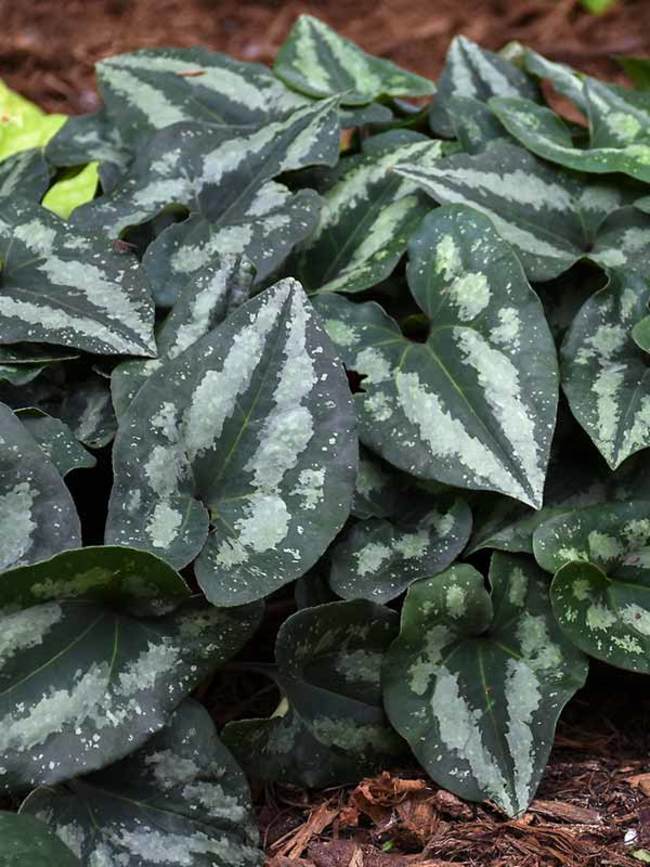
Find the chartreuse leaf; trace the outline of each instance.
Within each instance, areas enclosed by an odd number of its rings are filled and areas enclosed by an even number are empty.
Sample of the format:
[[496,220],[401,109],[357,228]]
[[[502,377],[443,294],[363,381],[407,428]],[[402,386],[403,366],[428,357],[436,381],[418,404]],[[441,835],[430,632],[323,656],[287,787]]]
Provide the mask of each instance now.
[[650,501],[632,500],[627,502],[589,506],[549,520],[536,529],[533,539],[535,556],[541,567],[556,574],[551,587],[551,598],[556,619],[568,637],[575,645],[591,655],[622,668],[650,673]]
[[387,724],[381,704],[380,671],[383,654],[397,633],[397,615],[391,610],[370,602],[357,600],[348,602],[335,602],[300,610],[285,621],[279,631],[276,643],[277,681],[286,698],[270,719],[245,720],[228,724],[223,733],[225,744],[231,748],[249,774],[255,778],[288,782],[298,785],[323,786],[355,782],[365,774],[372,773],[402,751],[401,741]]
[[394,321],[375,303],[352,304],[339,296],[319,296],[316,305],[347,366],[362,376],[362,392],[356,395],[362,441],[389,462],[413,475],[469,489],[499,491],[539,508],[557,403],[557,367],[554,347],[539,301],[527,282],[516,256],[484,216],[464,207],[444,207],[430,213],[410,240],[409,284],[416,301],[431,320],[429,335],[424,344],[407,341]]
[[398,596],[414,581],[441,572],[455,560],[467,543],[471,528],[471,513],[466,503],[460,498],[447,497],[438,501],[423,513],[402,516],[399,521],[371,518],[355,524],[341,536],[331,551],[330,585],[337,595],[348,599],[363,598],[384,604]]
[[5,404],[0,404],[0,537],[0,570],[46,558],[62,550],[80,545],[80,526],[73,500],[60,474],[19,420]]
[[32,815],[40,819],[88,865],[113,864],[136,864],[142,867],[191,864],[195,867],[259,867],[263,861],[263,854],[257,847],[258,839],[247,782],[242,772],[216,735],[213,723],[205,708],[188,699],[174,712],[167,727],[153,737],[139,750],[125,759],[103,770],[68,783],[65,788],[36,789],[21,806],[21,816]]
[[79,170],[72,170],[54,184],[44,197],[42,202],[43,206],[64,219],[68,219],[74,209],[84,203],[92,200],[97,190],[98,180],[97,164],[91,163]]
[[8,87],[0,79],[0,160],[19,152],[42,147],[61,126],[65,121],[65,116],[60,114],[47,114],[36,105]]
[[59,419],[53,417],[39,409],[30,408],[16,411],[16,415],[34,439],[62,476],[77,468],[91,468],[95,466],[97,460],[78,441],[69,427]]
[[50,182],[50,170],[40,148],[22,151],[4,159],[0,163],[0,197],[4,198],[17,195],[36,202],[40,201],[47,190]]
[[647,355],[634,340],[633,329],[647,312],[650,299],[650,286],[646,274],[647,249],[650,242],[650,218],[632,209],[625,209],[607,220],[591,256],[609,272],[609,283],[585,302],[573,320],[561,348],[563,387],[575,417],[591,438],[611,468],[615,469],[629,456],[650,445],[650,368],[647,363]]
[[59,867],[81,867],[81,862],[76,858],[71,849],[62,842],[55,834],[50,831],[45,823],[28,815],[21,815],[2,811],[0,815],[0,867],[50,867],[55,864]]
[[113,251],[108,240],[97,236],[78,234],[71,239],[69,226],[41,207],[16,200],[4,204],[0,225],[0,341],[5,344],[20,341],[53,343],[86,350],[98,354],[152,355],[155,350],[153,338],[153,306],[136,259],[130,255]]
[[492,800],[511,817],[524,811],[533,797],[548,758],[557,720],[564,705],[583,684],[588,670],[585,658],[562,634],[551,615],[546,578],[530,559],[495,553],[490,568],[491,594],[485,590],[483,577],[470,565],[454,566],[442,575],[411,585],[404,604],[400,634],[386,654],[382,678],[386,711],[393,726],[406,738],[420,763],[436,782],[468,800]]
[[295,272],[308,291],[328,292],[333,291],[356,292],[373,286],[390,275],[404,252],[410,236],[421,220],[431,208],[431,202],[412,183],[396,176],[392,171],[395,165],[404,160],[415,160],[423,166],[436,164],[442,157],[441,144],[416,133],[405,133],[403,142],[396,146],[392,134],[374,137],[373,153],[349,157],[341,162],[342,172],[338,182],[325,194],[319,221],[313,233],[300,249],[297,258]]
[[[490,107],[507,130],[528,149],[545,159],[578,171],[601,173],[621,172],[643,181],[650,182],[650,97],[646,96],[647,107],[642,109],[632,104],[627,107],[627,112],[621,109],[616,111],[612,101],[603,98],[601,86],[596,90],[587,86],[591,123],[592,147],[584,149],[575,147],[568,127],[554,112],[531,101],[519,99],[490,99]],[[598,105],[598,114],[593,108]],[[604,142],[597,146],[596,141]]]
[[132,360],[123,362],[114,369],[111,376],[111,388],[113,404],[119,416],[125,412],[133,398],[150,374],[161,367],[165,360],[177,357],[225,319],[228,314],[248,298],[254,274],[251,265],[236,257],[225,255],[222,261],[216,260],[200,272],[196,280],[189,283],[181,290],[172,310],[166,318],[156,335],[158,358],[146,361]]
[[318,559],[348,517],[356,472],[357,450],[353,413],[346,376],[299,283],[285,279],[242,306],[221,325],[150,376],[121,419],[114,451],[115,482],[109,507],[107,541],[152,550],[179,568],[198,556],[194,571],[207,597],[216,604],[229,605],[260,598],[302,574]]
[[634,325],[632,329],[632,337],[638,347],[646,352],[650,352],[650,316],[645,316]]
[[166,724],[171,712],[198,683],[241,647],[256,627],[261,613],[258,605],[225,611],[195,599],[163,618],[140,620],[88,600],[71,599],[49,602],[1,616],[2,656],[0,663],[0,748],[3,770],[1,786],[7,791],[21,791],[40,784],[52,784],[102,767],[130,753]]
[[535,82],[516,66],[498,55],[482,48],[465,36],[457,36],[452,41],[449,48],[444,69],[438,83],[437,93],[432,104],[430,114],[430,124],[435,133],[448,137],[455,135],[453,107],[450,103],[453,97],[467,97],[483,102],[494,96],[520,97],[535,99],[539,96]]
[[132,144],[167,126],[181,122],[197,121],[223,127],[255,127],[272,121],[305,104],[306,100],[293,92],[277,79],[268,68],[260,64],[244,63],[203,48],[146,49],[110,57],[96,64],[98,85],[110,119],[117,127],[123,139]]
[[0,574],[0,610],[23,608],[54,600],[81,597],[111,603],[128,604],[140,611],[154,614],[161,613],[170,602],[174,605],[189,595],[190,591],[181,576],[163,560],[148,552],[114,546],[89,546],[62,552],[49,559],[9,570]]
[[290,87],[309,96],[320,98],[339,94],[344,105],[363,105],[383,98],[398,97],[422,97],[431,95],[435,89],[432,82],[420,76],[402,69],[387,60],[369,55],[354,43],[342,37],[322,21],[309,15],[300,15],[277,54],[273,68],[276,75]]

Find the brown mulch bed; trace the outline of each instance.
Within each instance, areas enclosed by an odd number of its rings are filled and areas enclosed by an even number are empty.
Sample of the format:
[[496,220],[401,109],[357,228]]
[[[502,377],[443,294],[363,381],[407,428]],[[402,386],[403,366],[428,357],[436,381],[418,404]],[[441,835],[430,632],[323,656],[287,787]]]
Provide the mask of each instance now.
[[612,57],[617,54],[650,55],[650,0],[626,0],[599,18],[587,14],[577,0],[337,0],[161,0],[0,0],[0,77],[49,110],[76,113],[93,110],[98,104],[93,84],[93,64],[98,58],[139,47],[169,45],[179,46],[204,45],[246,60],[270,62],[297,15],[305,11],[319,16],[370,51],[388,57],[407,67],[434,78],[439,73],[450,38],[461,32],[489,48],[498,49],[511,40],[519,40],[557,60],[565,61],[610,79],[620,74]]
[[[639,867],[639,850],[650,850],[650,697],[646,679],[614,673],[603,678],[600,672],[571,705],[560,725],[550,763],[535,801],[524,817],[509,821],[489,805],[468,805],[435,785],[414,768],[393,769],[355,787],[308,793],[276,785],[256,790],[256,799],[269,867],[440,867],[462,864],[503,867]],[[549,56],[605,78],[622,79],[613,57],[618,54],[650,55],[650,0],[626,0],[600,18],[587,15],[576,0],[319,0],[266,0],[0,0],[0,78],[50,111],[87,112],[98,107],[92,64],[101,57],[139,47],[204,45],[246,60],[270,62],[298,13],[306,11],[319,16],[370,51],[430,77],[438,76],[451,36],[461,32],[489,48],[498,49],[511,40],[519,40]],[[239,715],[250,715],[249,698],[233,695],[221,722]]]

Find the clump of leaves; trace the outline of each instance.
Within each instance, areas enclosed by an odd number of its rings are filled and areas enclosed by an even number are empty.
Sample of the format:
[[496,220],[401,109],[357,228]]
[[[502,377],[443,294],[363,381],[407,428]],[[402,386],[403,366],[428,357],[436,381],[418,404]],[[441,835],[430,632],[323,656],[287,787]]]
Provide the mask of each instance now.
[[[595,80],[523,49],[500,57],[458,37],[437,85],[366,54],[313,18],[302,17],[270,69],[203,50],[146,50],[111,58],[97,66],[103,108],[95,115],[52,121],[17,100],[11,104],[24,120],[1,127],[0,197],[0,787],[22,807],[0,821],[0,849],[34,863],[222,865],[262,864],[245,776],[319,787],[349,782],[413,753],[433,779],[465,798],[490,800],[510,816],[526,810],[543,771],[559,714],[586,678],[589,655],[633,672],[650,672],[650,309],[650,95]],[[278,688],[278,707],[269,717],[231,719],[218,739],[213,675],[246,646],[229,675],[244,667],[269,676]],[[548,81],[586,117],[582,125],[567,122],[542,101],[541,79]],[[66,190],[66,207],[51,211],[57,185],[81,178]]]

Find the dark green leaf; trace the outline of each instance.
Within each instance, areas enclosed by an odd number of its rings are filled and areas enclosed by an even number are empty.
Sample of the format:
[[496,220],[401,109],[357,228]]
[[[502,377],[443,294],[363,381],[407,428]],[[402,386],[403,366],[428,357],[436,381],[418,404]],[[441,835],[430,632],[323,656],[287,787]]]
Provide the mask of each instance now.
[[3,770],[1,785],[7,791],[21,791],[40,784],[52,784],[97,769],[125,756],[165,725],[173,708],[206,676],[239,649],[255,629],[260,616],[260,607],[250,606],[226,612],[192,599],[174,613],[155,620],[137,620],[89,601],[69,600],[46,603],[1,616],[2,654],[0,673],[0,748]]
[[198,556],[194,571],[204,591],[214,604],[230,605],[261,598],[307,571],[323,552],[348,517],[357,463],[353,414],[346,377],[299,284],[286,279],[237,309],[223,324],[150,376],[121,420],[114,451],[115,484],[110,501],[106,541],[153,550],[179,568]]
[[188,700],[174,712],[168,726],[152,738],[136,753],[104,770],[71,782],[66,788],[35,790],[21,806],[21,814],[29,813],[41,819],[88,865],[128,864],[149,867],[162,864],[189,865],[196,867],[260,867],[264,857],[257,847],[258,839],[246,779],[228,751],[220,743],[209,715],[198,703]]
[[50,170],[41,149],[31,149],[22,151],[0,161],[0,197],[7,198],[18,195],[35,202],[39,202],[47,190],[50,182]]
[[385,707],[393,726],[406,738],[419,761],[436,782],[468,800],[493,800],[510,816],[523,812],[533,798],[550,752],[557,719],[565,703],[584,682],[588,668],[584,657],[565,639],[551,616],[546,578],[529,559],[495,553],[490,570],[491,595],[485,590],[483,578],[471,565],[456,566],[441,575],[413,584],[403,607],[401,633],[386,654],[383,675]]
[[53,867],[80,867],[80,862],[69,848],[48,829],[46,824],[30,816],[0,811],[0,867]]
[[650,353],[650,316],[646,316],[641,319],[633,326],[631,334],[633,339],[639,348]]
[[310,96],[320,98],[340,94],[343,105],[364,105],[380,98],[407,96],[416,97],[427,96],[433,93],[435,88],[432,82],[418,75],[401,69],[390,61],[369,55],[352,42],[344,38],[320,20],[309,15],[300,15],[278,53],[273,68],[276,75],[292,88]]
[[16,415],[40,447],[62,476],[75,469],[82,468],[93,468],[96,464],[96,459],[77,440],[69,426],[57,418],[51,416],[39,409],[33,408],[17,410]]

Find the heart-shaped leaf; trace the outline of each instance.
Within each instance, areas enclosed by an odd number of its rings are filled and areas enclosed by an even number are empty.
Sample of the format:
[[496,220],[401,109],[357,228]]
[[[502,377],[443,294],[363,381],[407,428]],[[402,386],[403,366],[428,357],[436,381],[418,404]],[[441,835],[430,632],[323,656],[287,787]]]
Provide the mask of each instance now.
[[[621,131],[627,128],[638,129],[639,141],[620,141],[613,132],[612,144],[582,148],[575,147],[568,127],[553,111],[528,100],[504,98],[490,100],[490,107],[511,135],[540,157],[578,171],[600,173],[621,172],[643,181],[650,182],[650,105],[644,122],[646,129],[644,137],[642,123],[636,117],[636,113],[613,112],[600,117],[611,133],[616,123],[620,124]],[[590,107],[596,95],[587,87]],[[592,144],[597,137],[592,120]]]
[[573,320],[561,347],[562,383],[573,413],[613,470],[632,454],[650,446],[650,370],[646,355],[633,339],[633,327],[647,311],[650,300],[650,286],[646,274],[647,249],[650,242],[650,218],[630,208],[622,210],[607,221],[591,257],[609,271],[609,283],[585,302]]
[[421,97],[429,95],[435,91],[432,82],[418,75],[401,69],[388,60],[369,55],[352,42],[344,38],[320,20],[309,15],[300,15],[278,53],[273,68],[277,77],[294,89],[309,96],[320,98],[340,94],[343,105],[362,105],[387,97]]
[[42,604],[1,616],[2,652],[0,671],[0,748],[3,770],[0,784],[5,791],[20,791],[39,784],[51,784],[103,767],[134,750],[166,723],[172,710],[207,675],[239,649],[258,625],[260,606],[250,606],[225,612],[192,599],[176,611],[159,619],[138,620],[88,600],[70,599]]
[[347,366],[362,376],[362,392],[356,395],[362,441],[391,463],[416,476],[466,488],[498,491],[540,507],[557,400],[557,375],[555,349],[540,305],[509,245],[500,238],[487,218],[466,207],[445,207],[431,212],[411,239],[408,278],[414,298],[432,322],[426,343],[410,342],[376,303],[352,304],[339,296],[319,296],[315,303]]
[[50,138],[65,121],[65,116],[60,114],[48,114],[20,94],[12,90],[0,80],[0,160],[22,151],[43,147]]
[[0,404],[0,537],[0,570],[44,559],[67,548],[77,547],[81,541],[80,525],[73,500],[54,464],[48,459],[38,444],[8,407]]
[[124,139],[133,145],[163,127],[182,122],[197,121],[223,127],[251,127],[270,122],[304,104],[306,100],[291,91],[263,65],[241,62],[203,48],[146,49],[107,58],[97,65],[98,84],[110,119],[115,123]]
[[649,673],[650,667],[650,501],[632,500],[628,502],[590,506],[547,520],[535,532],[533,542],[536,559],[543,568],[556,574],[551,589],[554,614],[565,633],[576,645],[589,654],[619,667]]
[[152,355],[155,351],[153,336],[153,306],[137,260],[128,254],[114,252],[105,238],[80,234],[71,240],[68,225],[38,205],[14,199],[4,204],[0,228],[0,343],[13,343],[19,341],[52,343],[81,349],[98,354]]
[[393,611],[370,602],[357,600],[348,602],[334,602],[299,611],[286,620],[279,631],[276,643],[277,681],[286,698],[274,716],[265,720],[247,720],[227,724],[223,739],[252,777],[289,782],[299,785],[322,786],[351,783],[381,767],[402,750],[401,741],[387,725],[381,705],[380,671],[383,654],[397,632],[397,616]]
[[459,141],[464,152],[471,154],[476,154],[482,151],[492,142],[497,139],[508,139],[507,133],[486,104],[473,97],[454,95],[447,100],[449,112],[454,130],[454,135]]
[[28,815],[20,815],[2,811],[0,815],[0,866],[5,867],[19,867],[23,865],[31,867],[50,867],[55,864],[59,867],[80,867],[80,862],[73,853],[55,834],[50,831],[45,823]]
[[399,523],[373,518],[355,524],[341,537],[331,551],[330,585],[337,595],[347,599],[364,598],[383,604],[398,596],[416,580],[434,575],[446,569],[466,547],[471,528],[471,513],[466,503],[458,498],[447,498],[436,503],[423,514],[407,516],[403,515]]
[[433,130],[439,135],[450,137],[455,134],[453,111],[450,101],[452,97],[468,97],[484,102],[495,96],[518,96],[534,99],[539,95],[534,81],[512,63],[496,54],[486,50],[464,36],[456,36],[452,41],[448,50],[445,66],[438,82],[437,92],[430,111],[430,123]]
[[339,181],[325,194],[318,226],[296,256],[297,275],[307,290],[323,292],[339,291],[350,292],[362,291],[388,277],[405,251],[409,237],[432,206],[415,186],[392,173],[393,167],[401,161],[416,160],[420,166],[434,165],[442,157],[441,144],[414,133],[403,133],[403,143],[397,145],[391,132],[373,139],[374,147],[372,153],[350,157],[341,163],[342,171]]
[[110,603],[126,604],[146,613],[157,614],[185,599],[191,592],[179,574],[165,562],[148,552],[114,546],[89,546],[62,552],[47,560],[6,571],[0,575],[0,610],[17,610],[50,601],[68,598],[83,597]]
[[483,577],[470,565],[454,566],[443,574],[415,584],[409,589],[402,613],[401,633],[386,653],[383,674],[385,707],[391,723],[407,740],[419,761],[436,782],[468,800],[493,800],[510,816],[523,812],[533,798],[551,748],[556,722],[564,705],[584,682],[588,668],[584,656],[563,637],[551,614],[545,577],[530,559],[494,553],[490,570],[491,594],[485,590]]
[[64,789],[36,789],[21,806],[21,818],[28,814],[39,818],[87,864],[136,864],[140,867],[168,864],[202,867],[258,867],[263,863],[246,779],[230,754],[218,740],[210,714],[198,703],[187,700],[174,712],[167,727],[153,737],[137,752],[109,768],[70,782]]
[[357,450],[353,414],[346,377],[299,283],[285,279],[241,307],[220,326],[150,376],[121,419],[114,452],[115,483],[109,508],[106,541],[152,550],[179,568],[198,556],[194,571],[207,597],[216,604],[231,605],[260,598],[301,575],[318,559],[348,516],[356,472]]

